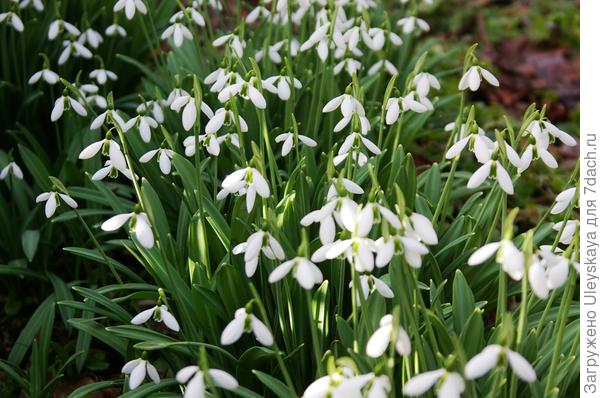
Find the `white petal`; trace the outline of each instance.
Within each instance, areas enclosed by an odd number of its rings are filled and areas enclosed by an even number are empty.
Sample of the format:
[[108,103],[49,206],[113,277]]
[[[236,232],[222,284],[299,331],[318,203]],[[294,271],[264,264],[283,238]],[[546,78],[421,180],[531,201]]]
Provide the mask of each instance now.
[[232,390],[236,389],[239,385],[237,381],[233,376],[226,372],[222,370],[216,369],[209,369],[208,372],[211,377],[217,386],[224,388],[228,390]]
[[137,315],[131,320],[131,324],[138,325],[142,324],[146,322],[152,317],[156,307],[153,307],[148,309],[141,312]]
[[516,352],[507,349],[506,352],[510,366],[517,375],[521,379],[529,383],[536,381],[536,372],[528,361],[523,356]]
[[221,345],[229,345],[235,343],[240,338],[244,331],[244,327],[245,319],[244,317],[236,317],[229,323],[223,331],[220,341]]
[[253,315],[250,315],[251,319],[251,326],[257,340],[262,344],[266,346],[271,346],[273,343],[273,338],[271,334],[265,324]]
[[492,368],[496,366],[502,347],[498,345],[490,345],[486,347],[478,354],[469,360],[465,367],[464,372],[466,378],[472,380],[480,377],[489,372]]
[[485,245],[478,249],[469,257],[468,261],[468,265],[472,266],[481,264],[486,261],[498,250],[500,246],[500,242],[494,242]]
[[119,214],[115,216],[114,216],[107,220],[101,225],[101,229],[105,231],[114,231],[118,229],[126,222],[131,218],[132,214],[130,213],[126,213],[122,214]]
[[445,374],[446,371],[443,369],[438,369],[436,370],[424,372],[413,377],[403,386],[402,391],[403,394],[409,396],[418,396],[423,394],[433,386],[441,376]]

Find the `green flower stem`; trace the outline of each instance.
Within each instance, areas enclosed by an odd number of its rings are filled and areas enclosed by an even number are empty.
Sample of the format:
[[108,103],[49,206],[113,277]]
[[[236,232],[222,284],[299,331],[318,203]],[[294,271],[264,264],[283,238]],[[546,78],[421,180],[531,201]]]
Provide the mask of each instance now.
[[[496,326],[500,325],[505,312],[506,312],[507,296],[507,276],[502,267],[499,267],[498,273],[498,293],[496,307],[496,317],[495,322]],[[502,214],[502,220],[504,220],[506,219],[506,210],[507,212],[506,202],[507,198],[505,193],[501,198],[502,204],[501,208]],[[504,231],[505,225],[504,221],[502,221],[501,231],[501,235],[504,236],[506,232]],[[495,223],[493,223],[491,230],[494,230]]]
[[306,296],[307,307],[310,325],[311,335],[312,340],[313,344],[313,349],[317,366],[317,377],[321,377],[324,374],[322,366],[322,358],[323,356],[321,346],[315,321],[313,314],[312,303],[312,293],[310,290],[306,290],[305,294]]
[[359,352],[358,341],[358,311],[357,292],[357,288],[360,289],[359,287],[358,276],[353,266],[351,264],[351,277],[352,281],[351,294],[352,312],[353,330],[353,337],[354,335],[353,344],[353,350],[357,353]]

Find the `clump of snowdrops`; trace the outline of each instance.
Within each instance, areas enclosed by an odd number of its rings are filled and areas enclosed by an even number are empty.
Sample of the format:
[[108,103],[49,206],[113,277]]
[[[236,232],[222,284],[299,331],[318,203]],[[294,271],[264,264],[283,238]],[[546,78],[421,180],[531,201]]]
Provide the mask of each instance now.
[[[390,14],[376,1],[261,1],[244,14],[245,3],[224,6],[217,1],[172,1],[163,27],[154,21],[154,1],[120,0],[101,10],[114,23],[101,27],[90,18],[69,22],[48,1],[4,1],[0,21],[18,34],[27,29],[24,19],[54,13],[43,40],[61,42],[60,49],[39,58],[44,62],[28,81],[57,93],[49,119],[60,129],[78,125],[78,164],[87,171],[84,186],[65,186],[59,178],[49,177],[49,189],[36,197],[49,220],[82,224],[91,246],[67,248],[70,253],[93,260],[110,274],[106,286],[74,288],[84,300],[61,300],[60,307],[72,310],[68,324],[106,345],[122,357],[124,380],[93,383],[73,392],[73,398],[111,386],[121,385],[125,396],[151,396],[160,392],[178,392],[187,397],[217,396],[342,397],[430,396],[447,397],[567,397],[578,376],[578,329],[573,304],[578,272],[577,166],[543,216],[522,229],[515,200],[523,174],[548,173],[560,166],[551,149],[558,145],[575,145],[577,140],[548,121],[543,107],[531,106],[516,125],[509,118],[484,130],[468,93],[502,84],[472,46],[466,51],[460,70],[438,70],[444,55],[427,52],[429,24],[419,15],[429,2],[409,2]],[[106,41],[128,36],[125,23],[141,27],[153,57],[146,65],[128,58],[128,68],[139,68],[145,77],[137,91],[118,99],[112,92],[121,79],[95,51]],[[413,157],[425,142],[439,141],[437,157],[417,168]],[[10,159],[0,172],[1,179],[27,179],[17,162]],[[453,116],[438,126],[432,122],[439,111]],[[61,74],[62,66],[77,62],[73,73]],[[458,83],[447,87],[452,74]]]

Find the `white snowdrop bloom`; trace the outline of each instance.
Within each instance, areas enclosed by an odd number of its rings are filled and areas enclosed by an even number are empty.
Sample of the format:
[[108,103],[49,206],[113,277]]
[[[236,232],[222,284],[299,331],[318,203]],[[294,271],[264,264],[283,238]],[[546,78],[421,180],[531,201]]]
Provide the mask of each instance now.
[[[288,76],[277,75],[279,76],[273,76],[266,79],[262,82],[264,88],[272,93],[277,94],[281,100],[285,101],[289,99],[291,95],[292,78]],[[301,89],[303,84],[297,79],[293,77],[293,86],[297,89]]]
[[551,251],[551,247],[541,247],[539,251],[535,253],[528,271],[529,283],[534,293],[541,299],[546,299],[549,293],[549,291],[563,286],[567,280],[569,272],[569,263],[568,259]]
[[196,152],[197,145],[205,147],[208,153],[214,156],[218,156],[220,153],[220,144],[221,142],[215,133],[210,133],[206,134],[186,137],[183,142],[184,147],[185,155],[189,157],[193,156]]
[[373,373],[362,375],[355,375],[349,371],[337,371],[329,375],[324,376],[316,380],[307,387],[301,398],[361,398],[363,395],[361,390],[373,377]]
[[20,167],[14,161],[10,161],[5,167],[4,166],[0,172],[0,180],[4,180],[8,175],[12,175],[18,179],[23,180],[23,173]]
[[42,78],[47,84],[53,85],[57,83],[60,79],[58,74],[47,68],[45,68],[33,74],[28,81],[28,84],[32,85],[37,83]]
[[234,319],[226,326],[221,335],[220,341],[221,345],[230,345],[238,341],[244,332],[249,333],[253,333],[257,340],[264,346],[271,346],[274,341],[272,336],[267,326],[252,313],[248,313],[246,308],[240,308],[234,312]]
[[479,89],[482,79],[486,81],[491,85],[497,87],[499,86],[499,82],[497,78],[490,72],[486,69],[479,66],[475,65],[470,67],[467,71],[461,78],[459,82],[458,89],[463,90],[469,89],[472,91],[476,91]]
[[520,354],[505,347],[495,344],[487,346],[478,354],[469,360],[464,369],[465,378],[471,380],[478,378],[484,375],[496,366],[501,357],[506,357],[510,366],[517,376],[526,382],[530,383],[536,380],[536,372],[528,361]]
[[386,36],[394,46],[400,46],[403,41],[398,35],[393,32],[388,32],[380,28],[376,27],[368,29],[365,28],[361,29],[361,36],[365,45],[369,48],[374,51],[378,51],[382,50],[385,44]]
[[54,122],[61,118],[63,114],[65,109],[71,109],[79,115],[83,117],[87,116],[87,112],[84,106],[80,102],[73,98],[67,95],[64,95],[55,100],[54,107],[53,107],[50,118],[52,122]]
[[98,84],[102,85],[106,84],[109,79],[115,81],[118,79],[117,75],[113,72],[112,71],[101,68],[102,69],[96,69],[91,72],[90,72],[89,76],[91,79],[95,79],[98,83]]
[[136,108],[136,112],[139,114],[144,114],[151,111],[154,120],[160,124],[164,122],[164,115],[163,110],[159,101],[155,100],[150,100],[139,104]]
[[102,42],[104,41],[102,35],[98,32],[90,28],[84,30],[80,36],[78,40],[83,44],[88,43],[92,48],[97,49]]
[[[279,52],[282,47],[288,49],[288,48],[283,46],[287,44],[287,40],[283,40],[271,45],[267,49],[267,54],[269,58],[273,63],[278,64],[282,63],[282,58]],[[291,52],[289,55],[294,58],[297,54],[300,46],[296,39],[292,39],[289,48]],[[264,53],[263,48],[255,53],[255,58],[258,63],[263,57]]]
[[306,51],[311,48],[316,46],[317,53],[322,62],[326,61],[328,57],[330,44],[329,41],[328,33],[330,26],[330,21],[316,27],[315,31],[311,34],[309,38],[300,46],[300,51],[302,52]]
[[416,88],[417,94],[421,96],[427,96],[431,88],[438,90],[441,88],[440,84],[437,78],[433,75],[425,72],[420,72],[413,78],[413,82]]
[[198,26],[203,28],[206,24],[204,18],[200,11],[197,10],[193,4],[191,7],[187,7],[183,10],[181,10],[176,13],[170,18],[170,22],[173,23],[177,22],[177,20],[182,20],[185,18],[187,18]]
[[41,12],[44,10],[44,5],[42,1],[43,0],[22,0],[19,4],[19,9],[24,9],[28,7],[33,7],[36,11]]
[[343,195],[352,194],[364,194],[364,190],[357,184],[351,180],[344,178],[336,178],[330,186],[327,193],[327,201],[330,201],[339,197],[340,197],[340,193],[337,189],[341,187],[343,192],[342,193]]
[[285,259],[285,253],[280,243],[269,233],[262,230],[260,230],[250,235],[247,241],[236,245],[232,250],[233,255],[244,254],[245,270],[247,276],[252,277],[256,271],[261,251],[265,256],[271,260],[281,260]]
[[215,47],[220,47],[227,44],[227,48],[230,49],[237,58],[242,58],[244,49],[246,46],[246,42],[237,35],[232,33],[230,34],[226,34],[215,39],[212,44]]
[[92,180],[97,181],[102,180],[108,176],[111,178],[117,178],[120,173],[130,180],[138,179],[137,175],[133,176],[128,168],[124,167],[117,166],[114,162],[109,159],[105,161],[104,167],[101,168],[94,173],[91,178]]
[[419,240],[428,245],[436,245],[438,242],[438,238],[434,228],[430,220],[425,216],[415,212],[413,212],[409,217],[405,218],[403,223],[406,235],[412,238]]
[[411,343],[408,335],[404,329],[399,326],[396,332],[396,340],[392,342],[393,332],[393,317],[390,313],[380,318],[379,327],[368,340],[366,348],[366,354],[370,357],[377,358],[384,354],[390,344],[393,344],[396,350],[399,355],[408,355],[411,351]]
[[161,40],[166,40],[171,37],[173,38],[173,42],[176,47],[180,47],[183,43],[183,39],[193,40],[193,36],[189,28],[182,23],[181,19],[183,15],[181,11],[171,17],[170,22],[172,23],[163,32],[161,35]]
[[576,187],[572,187],[563,191],[556,196],[555,203],[551,210],[551,214],[559,214],[565,211],[570,204],[573,200],[577,191]]
[[491,159],[485,163],[476,171],[471,176],[467,184],[467,188],[474,189],[483,183],[488,177],[496,179],[503,191],[510,195],[514,194],[514,189],[511,177],[501,164],[499,161]]
[[146,376],[146,375],[156,384],[160,383],[160,377],[156,368],[148,361],[145,359],[140,358],[129,361],[125,364],[122,369],[120,373],[129,374],[129,381],[128,385],[130,390],[134,390],[142,384]]
[[78,36],[81,34],[79,29],[72,24],[68,22],[61,19],[57,19],[50,23],[48,33],[48,39],[53,40],[58,37],[59,34],[65,31],[69,34],[74,36]]
[[186,389],[183,398],[204,398],[206,395],[206,388],[207,384],[205,377],[210,377],[210,380],[217,386],[229,390],[233,390],[237,388],[239,384],[233,376],[223,370],[217,369],[208,369],[207,375],[197,366],[187,366],[178,371],[176,375],[177,382],[181,384],[186,384]]
[[524,271],[524,255],[514,244],[511,240],[501,240],[501,241],[489,243],[481,247],[471,254],[468,260],[468,266],[474,266],[482,264],[496,254],[495,261],[502,266],[502,269],[510,275],[512,279],[519,280],[523,277]]
[[147,152],[143,155],[139,159],[141,163],[146,163],[150,161],[154,156],[157,156],[159,167],[161,171],[164,175],[170,174],[172,166],[171,165],[171,160],[174,152],[171,149],[163,148],[152,150]]
[[[366,300],[373,291],[377,291],[382,297],[387,298],[393,298],[394,296],[393,292],[389,286],[384,282],[380,279],[372,275],[359,275],[359,285],[362,292],[362,297]],[[361,294],[358,290],[356,293],[357,303],[360,307],[362,301]],[[348,285],[351,289],[352,285],[352,281]]]
[[427,247],[417,239],[410,237],[397,234],[389,237],[387,241],[382,237],[381,237],[375,242],[378,248],[376,252],[376,258],[375,265],[379,268],[386,266],[392,259],[394,255],[402,255],[410,266],[417,269],[421,267],[422,263],[422,256],[426,255],[429,251]]
[[123,38],[127,36],[127,31],[121,26],[115,22],[107,27],[105,31],[105,34],[110,37],[116,37],[117,35],[123,37]]
[[[477,127],[473,129],[477,131],[465,135],[465,127],[462,125],[461,130],[460,137],[448,150],[445,156],[448,159],[452,159],[458,157],[465,148],[474,153],[479,163],[487,163],[491,158],[491,154],[495,147],[495,143],[486,135],[485,131],[477,126]],[[511,162],[516,162],[515,166],[521,165],[521,161],[519,157],[510,145],[506,144],[507,153],[510,151],[509,158]]]
[[108,232],[115,231],[123,226],[128,220],[130,230],[134,232],[137,239],[144,248],[151,249],[154,245],[154,237],[149,219],[145,212],[133,212],[129,213],[124,213],[116,215],[103,222],[101,229]]
[[354,115],[358,116],[361,123],[361,131],[364,135],[370,128],[370,124],[365,114],[364,108],[358,99],[349,94],[343,94],[330,100],[323,108],[322,112],[325,113],[331,112],[338,108],[340,108],[343,118],[338,122],[334,128],[334,132],[340,131],[349,124]]
[[225,178],[222,183],[222,190],[217,194],[217,199],[221,200],[230,194],[246,195],[246,204],[247,212],[249,213],[253,210],[256,194],[266,199],[270,196],[270,191],[268,183],[258,170],[251,167],[236,170]]
[[63,65],[70,59],[71,55],[82,58],[86,59],[90,59],[93,55],[91,51],[86,47],[82,44],[77,41],[65,40],[63,43],[63,49],[59,57],[58,62],[59,65]]
[[567,245],[571,243],[574,237],[575,233],[579,227],[579,221],[575,220],[567,220],[564,229],[563,228],[564,221],[562,221],[554,224],[552,229],[559,232],[563,230],[559,238],[559,243]]
[[302,143],[310,147],[315,147],[318,145],[316,141],[306,136],[299,134],[297,136],[297,141],[295,140],[294,133],[290,132],[284,133],[279,135],[275,137],[275,142],[279,143],[283,142],[282,149],[282,156],[287,156],[296,143]]
[[123,130],[126,131],[134,127],[138,128],[140,135],[143,141],[147,143],[151,141],[151,130],[158,127],[158,122],[151,117],[146,115],[137,115],[125,123]]
[[367,389],[366,398],[385,398],[389,397],[392,387],[389,379],[387,375],[381,375],[377,376],[373,375],[369,385],[367,385],[368,391]]
[[412,33],[416,29],[422,32],[426,32],[430,30],[430,26],[425,20],[418,18],[414,16],[402,18],[397,21],[397,26],[401,27],[404,34],[408,34]]
[[[183,108],[182,115],[182,123],[184,130],[189,131],[193,127],[198,117],[196,105],[196,99],[190,95],[184,94],[174,99],[170,105],[170,109],[171,109],[179,113]],[[201,112],[211,119],[214,115],[212,111],[208,105],[203,101],[200,106]]]
[[525,130],[524,136],[531,134],[536,140],[536,142],[542,142],[543,146],[547,148],[550,141],[550,136],[559,139],[564,144],[570,146],[575,146],[578,142],[567,133],[561,130],[547,120],[534,120],[529,124]]
[[96,95],[85,96],[84,98],[87,103],[101,109],[105,109],[108,107],[108,103],[105,97],[96,94]]
[[536,140],[536,143],[527,145],[520,160],[520,164],[518,167],[518,172],[521,173],[527,169],[528,169],[534,159],[541,159],[543,163],[547,166],[551,168],[558,168],[558,164],[552,155],[548,150],[548,144]]
[[221,91],[226,87],[240,80],[243,80],[242,76],[235,72],[222,68],[218,68],[206,76],[204,83],[211,86],[209,91],[213,92],[217,93]]
[[355,25],[344,32],[342,36],[342,39],[345,45],[345,49],[352,51],[356,49],[359,43],[361,37],[360,33],[361,29],[360,26]]
[[403,97],[393,97],[389,98],[386,104],[386,123],[390,125],[396,122],[399,117],[401,112],[410,111],[418,113],[422,113],[428,111],[427,107],[418,101],[414,97],[414,92],[412,92],[407,95]]
[[259,109],[266,109],[266,101],[262,93],[257,88],[257,77],[251,77],[248,82],[247,82],[242,79],[238,79],[236,83],[227,86],[220,91],[218,95],[218,100],[222,103],[227,102],[231,97],[238,96],[246,100],[250,100],[255,107]]
[[338,166],[342,164],[349,155],[353,162],[359,166],[357,167],[363,167],[368,161],[368,157],[363,152],[357,151],[353,151],[340,155],[336,155],[333,159],[333,165]]
[[21,19],[15,12],[10,11],[8,12],[0,13],[0,23],[6,22],[8,25],[12,26],[12,28],[19,32],[23,32],[24,29],[24,25]]
[[131,20],[135,15],[136,11],[144,15],[147,13],[147,8],[143,0],[118,0],[115,4],[113,8],[113,12],[118,12],[124,9],[127,20]]
[[108,119],[109,124],[117,125],[123,132],[127,132],[127,124],[119,114],[117,110],[112,109],[108,109],[97,116],[92,122],[90,126],[90,130],[96,130],[102,127]]
[[321,242],[325,245],[333,242],[335,239],[336,230],[335,225],[334,214],[337,204],[337,200],[332,200],[326,204],[320,209],[312,211],[303,217],[300,222],[304,227],[308,226],[316,222],[320,224],[319,235]]
[[465,384],[461,375],[456,372],[449,372],[445,369],[437,369],[432,371],[427,371],[414,376],[403,385],[402,393],[407,396],[419,396],[425,394],[426,391],[430,389],[440,380],[442,380],[437,388],[437,398],[458,398],[465,389]]
[[60,204],[59,198],[63,200],[68,206],[74,209],[78,207],[77,203],[69,195],[51,191],[53,192],[46,192],[39,194],[36,198],[36,203],[46,202],[45,207],[45,214],[47,218],[51,218],[54,214],[57,208]]
[[269,16],[270,15],[270,11],[262,5],[258,5],[249,13],[248,14],[245,19],[248,24],[252,24],[259,20],[259,19],[263,19]]
[[358,60],[351,58],[345,58],[334,66],[334,74],[337,75],[343,70],[347,72],[349,76],[353,76],[356,73],[362,68],[362,64]]
[[174,331],[179,333],[180,327],[176,319],[169,311],[167,306],[163,304],[159,306],[158,305],[143,311],[138,314],[131,320],[131,324],[140,325],[146,322],[152,318],[155,322],[163,322],[165,326]]
[[193,0],[192,2],[192,6],[197,9],[200,9],[202,5],[206,3],[209,7],[213,8],[216,11],[221,11],[223,10],[223,6],[219,0]]
[[114,166],[120,169],[126,169],[127,166],[125,158],[118,143],[111,138],[110,138],[108,134],[106,138],[95,142],[89,145],[80,152],[79,159],[89,159],[95,156],[100,151],[102,155],[110,157],[108,158]]
[[387,60],[380,60],[374,64],[370,67],[367,73],[370,76],[377,74],[382,68],[389,74],[392,75],[398,74],[398,70],[397,69],[392,63]]
[[353,133],[349,134],[340,147],[337,155],[343,155],[348,153],[353,147],[353,146],[362,144],[368,151],[375,155],[381,155],[381,150],[377,146],[377,145],[363,135],[354,131]]
[[282,279],[292,270],[292,275],[304,289],[308,290],[312,289],[315,285],[320,284],[323,280],[323,276],[321,271],[316,265],[306,258],[302,257],[297,257],[281,264],[274,269],[270,274],[268,280],[270,283],[274,283]]

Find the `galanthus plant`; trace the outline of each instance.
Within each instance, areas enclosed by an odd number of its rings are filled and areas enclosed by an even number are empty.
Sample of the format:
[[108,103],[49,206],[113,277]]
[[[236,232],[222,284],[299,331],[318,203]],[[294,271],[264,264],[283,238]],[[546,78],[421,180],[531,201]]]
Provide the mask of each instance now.
[[[106,372],[72,391],[71,398],[89,396],[107,389],[122,396],[247,397],[398,397],[402,396],[475,397],[572,397],[578,374],[577,280],[579,263],[578,164],[565,163],[558,148],[577,145],[577,134],[554,126],[545,105],[532,104],[522,115],[489,118],[474,91],[502,88],[502,74],[474,46],[449,49],[436,44],[427,15],[434,2],[403,1],[396,5],[370,0],[222,2],[216,1],[101,0],[97,5],[51,0],[22,9],[14,2],[1,2],[0,22],[13,42],[37,28],[46,55],[28,54],[32,67],[17,74],[31,101],[47,101],[30,114],[48,124],[37,131],[65,149],[53,159],[20,122],[10,132],[18,144],[13,152],[0,152],[0,185],[20,200],[15,209],[28,221],[24,236],[2,238],[32,258],[8,263],[4,274],[41,279],[55,290],[25,327],[7,361],[0,361],[0,370],[34,396],[45,395],[63,374],[85,374],[106,361]],[[71,261],[78,277],[66,284],[47,267],[53,256],[47,253],[43,272],[31,270],[37,247],[53,244]],[[65,369],[49,369],[43,358],[50,349],[66,358]],[[49,345],[48,321],[65,322],[56,337],[70,343]],[[548,182],[557,169],[573,171],[569,179]],[[30,346],[33,370],[20,372]],[[532,211],[529,200],[538,194],[543,211]],[[11,211],[0,210],[0,220],[9,225]],[[38,381],[51,374],[56,377],[45,389]]]

